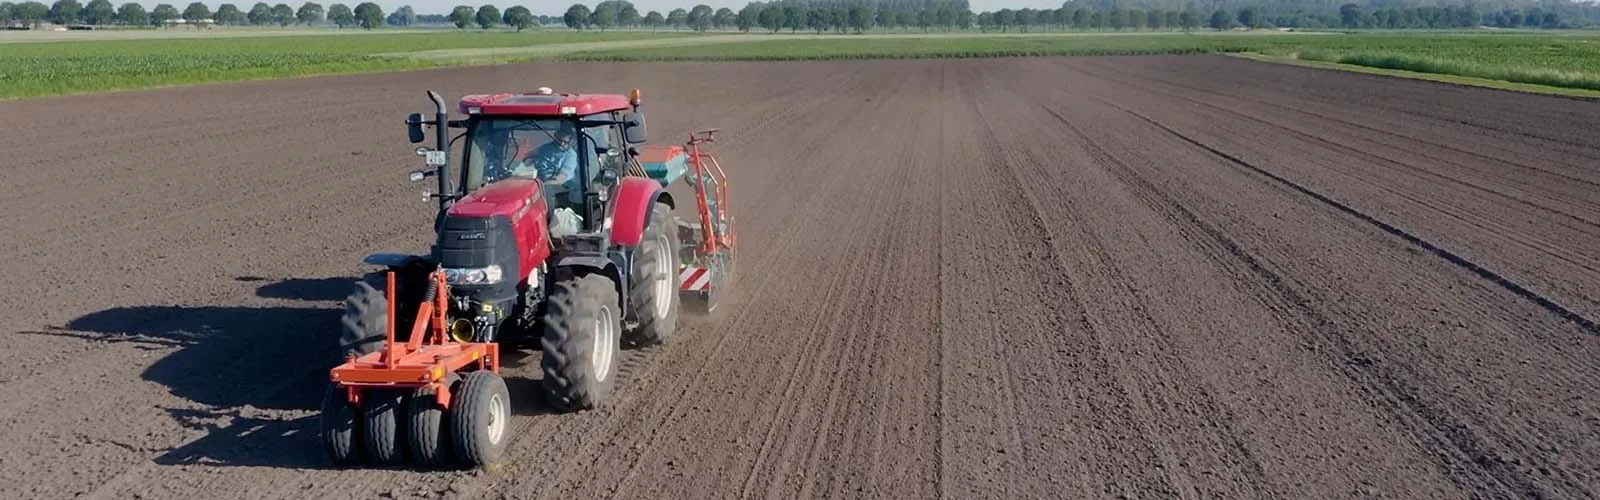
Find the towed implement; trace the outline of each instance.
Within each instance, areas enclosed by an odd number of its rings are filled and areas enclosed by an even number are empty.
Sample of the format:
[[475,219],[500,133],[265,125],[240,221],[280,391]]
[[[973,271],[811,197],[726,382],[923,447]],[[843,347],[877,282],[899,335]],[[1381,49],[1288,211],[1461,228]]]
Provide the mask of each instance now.
[[[436,147],[416,149],[428,168],[410,173],[413,181],[436,177],[439,189],[425,198],[438,201],[433,244],[426,255],[372,254],[364,262],[381,267],[358,282],[340,324],[341,364],[333,368],[322,411],[323,446],[336,463],[395,463],[491,465],[499,461],[508,440],[511,394],[499,371],[504,353],[524,345],[540,350],[541,396],[558,411],[575,411],[605,406],[612,398],[621,346],[660,344],[674,336],[681,305],[695,312],[712,312],[731,280],[735,254],[734,219],[729,211],[727,178],[714,157],[700,148],[716,131],[693,132],[685,145],[647,146],[638,90],[628,95],[558,93],[544,87],[533,93],[470,95],[459,100],[460,119],[451,119],[441,96],[428,92],[437,109],[431,121],[414,112],[406,121],[411,143],[425,140],[424,126],[434,128]],[[681,184],[693,192],[689,221],[674,214],[680,204],[668,189]],[[451,144],[463,138],[459,175],[451,175]]]

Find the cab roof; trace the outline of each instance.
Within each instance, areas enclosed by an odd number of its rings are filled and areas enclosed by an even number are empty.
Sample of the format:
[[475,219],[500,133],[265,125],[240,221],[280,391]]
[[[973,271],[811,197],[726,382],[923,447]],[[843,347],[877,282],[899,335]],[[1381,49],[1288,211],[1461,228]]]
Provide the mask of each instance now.
[[630,109],[632,105],[628,96],[612,94],[592,94],[554,93],[545,88],[532,93],[505,93],[468,95],[461,98],[459,105],[459,112],[470,115],[560,116],[584,116],[600,113]]

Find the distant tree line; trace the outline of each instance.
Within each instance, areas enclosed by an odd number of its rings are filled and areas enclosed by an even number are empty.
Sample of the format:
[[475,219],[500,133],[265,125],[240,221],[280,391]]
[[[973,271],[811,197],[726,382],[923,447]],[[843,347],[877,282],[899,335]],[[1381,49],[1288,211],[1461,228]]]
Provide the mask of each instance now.
[[738,11],[699,4],[666,12],[641,12],[628,0],[604,0],[591,7],[581,3],[573,4],[560,16],[536,15],[524,6],[458,5],[445,14],[419,14],[408,4],[386,14],[373,2],[361,2],[353,9],[339,2],[326,7],[308,0],[297,9],[285,3],[254,3],[248,11],[226,2],[213,11],[203,2],[191,2],[181,11],[166,2],[147,12],[140,3],[128,2],[114,8],[110,0],[56,0],[50,7],[36,0],[18,3],[0,1],[0,25],[36,25],[45,21],[66,25],[164,25],[180,20],[190,24],[277,26],[333,24],[341,28],[356,26],[371,29],[382,26],[451,25],[461,29],[507,26],[521,30],[541,25],[560,24],[574,29],[661,28],[698,30],[857,32],[878,29],[1025,31],[1042,29],[1139,30],[1266,28],[1346,28],[1427,29],[1487,26],[1506,28],[1573,28],[1600,25],[1600,4],[1567,0],[1364,0],[1362,4],[1333,0],[1069,0],[1058,9],[1004,9],[974,13],[966,0],[778,0],[750,2]]
[[48,7],[36,1],[18,3],[0,2],[0,25],[37,25],[45,21],[62,25],[165,25],[181,19],[188,24],[243,25],[265,26],[274,25],[285,27],[298,24],[311,25],[331,23],[340,27],[358,26],[371,29],[381,25],[384,19],[381,7],[371,2],[360,3],[353,9],[342,3],[331,4],[326,9],[319,3],[307,1],[297,9],[285,3],[270,4],[263,2],[254,3],[247,12],[232,3],[221,3],[214,12],[203,2],[191,2],[180,12],[173,4],[163,3],[148,11],[140,3],[128,2],[114,8],[109,0],[91,0],[86,4],[81,4],[76,0],[58,0]]
[[571,5],[561,17],[561,23],[573,29],[666,28],[681,30],[796,31],[860,32],[872,29],[890,29],[1020,31],[1039,29],[1130,30],[1268,28],[1348,28],[1429,29],[1485,26],[1535,28],[1588,27],[1600,22],[1600,4],[1558,0],[1472,0],[1450,1],[1422,0],[1366,0],[1365,5],[1325,0],[1069,0],[1058,9],[1004,9],[974,13],[965,0],[779,0],[749,3],[737,11],[700,4],[692,7],[642,13],[628,0],[604,0],[591,7],[581,3]]
[[966,0],[780,0],[748,3],[737,12],[725,7],[714,10],[705,4],[671,10],[664,14],[658,11],[651,11],[641,14],[632,3],[625,0],[604,0],[591,8],[581,3],[570,6],[561,18],[563,24],[574,29],[653,28],[689,29],[694,31],[737,30],[744,32],[763,30],[770,32],[807,30],[814,31],[860,32],[875,28],[923,28],[966,29],[972,26],[974,15]]

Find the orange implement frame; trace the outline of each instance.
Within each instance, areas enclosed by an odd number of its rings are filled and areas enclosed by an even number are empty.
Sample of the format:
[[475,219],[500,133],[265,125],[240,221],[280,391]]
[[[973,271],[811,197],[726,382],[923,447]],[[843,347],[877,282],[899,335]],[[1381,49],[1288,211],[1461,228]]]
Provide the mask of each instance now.
[[[729,200],[728,191],[729,187],[727,177],[714,156],[700,150],[700,144],[715,142],[714,136],[718,129],[710,129],[691,133],[688,143],[690,161],[694,174],[697,204],[703,238],[697,251],[702,255],[713,255],[721,248],[728,248],[730,257],[736,257],[736,238],[731,224],[727,226],[725,235],[714,224],[728,221]],[[716,208],[714,214],[708,203],[708,195],[714,199]],[[708,179],[714,186],[708,194],[705,184]]]
[[432,388],[440,407],[450,408],[449,375],[469,367],[499,373],[498,343],[463,343],[454,341],[446,332],[449,292],[443,272],[435,271],[428,277],[437,288],[433,300],[421,303],[408,342],[396,343],[395,326],[396,300],[394,294],[396,282],[394,270],[387,274],[387,312],[385,349],[358,357],[352,356],[329,372],[331,379],[347,390],[349,403],[359,407],[361,391],[366,388]]

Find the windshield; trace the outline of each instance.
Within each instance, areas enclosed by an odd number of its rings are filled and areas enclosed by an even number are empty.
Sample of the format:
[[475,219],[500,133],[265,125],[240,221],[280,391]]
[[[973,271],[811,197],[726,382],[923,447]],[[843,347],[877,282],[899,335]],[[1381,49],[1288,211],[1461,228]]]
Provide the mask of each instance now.
[[474,124],[467,139],[466,189],[470,191],[490,183],[510,177],[536,178],[550,183],[565,183],[578,175],[577,139],[572,133],[573,122],[560,119],[536,119],[506,118],[502,119],[483,119]]

